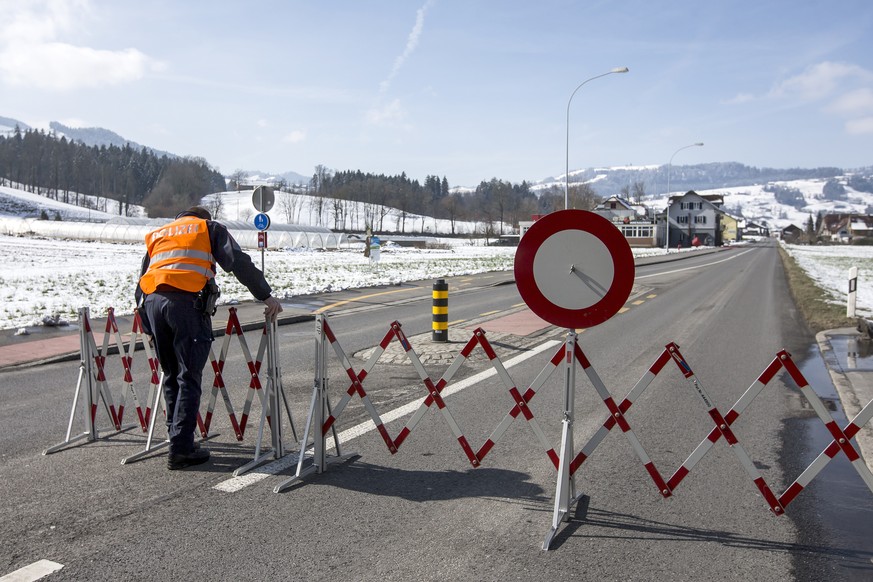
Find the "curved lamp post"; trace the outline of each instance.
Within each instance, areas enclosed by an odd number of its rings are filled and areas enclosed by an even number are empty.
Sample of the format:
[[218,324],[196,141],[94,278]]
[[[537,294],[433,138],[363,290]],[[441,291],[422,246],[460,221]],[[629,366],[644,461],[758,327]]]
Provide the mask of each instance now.
[[665,248],[669,253],[669,222],[670,214],[669,216],[670,206],[670,182],[672,161],[676,154],[683,150],[693,147],[699,147],[704,146],[704,142],[698,142],[681,147],[671,155],[668,165],[667,174],[667,190],[666,194],[667,200],[667,206],[665,214],[666,216],[666,225]]
[[569,175],[569,125],[570,105],[573,98],[580,88],[591,81],[611,74],[620,73],[625,73],[630,70],[626,67],[620,67],[612,69],[608,72],[589,78],[578,85],[569,98],[567,107],[566,124],[566,151],[565,182],[565,209],[568,209]]

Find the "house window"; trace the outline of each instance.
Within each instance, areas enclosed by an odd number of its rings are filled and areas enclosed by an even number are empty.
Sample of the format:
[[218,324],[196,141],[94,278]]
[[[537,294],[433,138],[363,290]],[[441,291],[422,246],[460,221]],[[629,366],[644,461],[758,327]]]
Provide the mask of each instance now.
[[689,216],[687,215],[682,215],[677,217],[677,222],[680,224],[688,224],[689,220]]
[[652,238],[652,226],[621,226],[622,234],[627,238]]
[[617,208],[617,206],[616,202],[611,202],[610,205],[610,209],[614,209],[613,210]]
[[695,216],[695,221],[694,219],[695,224],[706,224],[706,216],[704,215],[697,215],[699,216]]

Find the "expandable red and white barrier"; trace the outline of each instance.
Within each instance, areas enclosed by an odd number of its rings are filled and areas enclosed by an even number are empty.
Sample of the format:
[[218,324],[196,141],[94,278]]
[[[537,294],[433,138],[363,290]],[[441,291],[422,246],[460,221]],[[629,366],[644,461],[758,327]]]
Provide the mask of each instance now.
[[[342,455],[335,429],[337,421],[354,396],[359,397],[389,451],[395,454],[432,405],[436,405],[471,465],[477,468],[517,416],[524,417],[559,473],[555,520],[545,548],[576,496],[574,475],[616,425],[622,431],[662,496],[670,497],[678,486],[719,440],[724,439],[772,512],[781,516],[786,507],[837,454],[844,454],[873,493],[873,475],[850,440],[873,418],[873,402],[868,403],[846,427],[840,428],[786,351],[781,351],[725,415],[709,395],[676,344],[671,342],[620,402],[615,400],[576,341],[576,332],[571,332],[527,390],[522,394],[486,338],[485,330],[477,329],[437,382],[432,381],[399,322],[395,321],[359,371],[355,371],[324,313],[316,320],[316,380],[304,440],[308,444],[310,428],[314,431],[312,465],[304,469],[304,455],[300,454],[296,474],[273,489],[278,492],[312,472],[322,473],[329,464],[351,455]],[[785,492],[777,496],[758,470],[732,426],[781,369],[785,369],[834,439]],[[669,478],[660,472],[631,427],[627,413],[671,361],[702,403],[713,427],[682,464]],[[474,451],[446,403],[443,392],[477,345],[481,347],[515,403],[479,449]],[[600,427],[577,453],[572,446],[572,389],[565,396],[564,429],[561,446],[557,451],[541,429],[529,406],[531,400],[557,369],[564,368],[566,388],[575,383],[575,366],[578,361],[609,414]],[[399,342],[427,392],[418,407],[395,438],[391,437],[377,409],[364,388],[364,383],[391,342]],[[327,388],[327,370],[328,348],[332,348],[350,382],[336,407],[331,409]],[[328,434],[332,429],[337,453],[334,458],[326,455]]]
[[[86,439],[90,442],[99,438],[95,424],[98,405],[102,401],[115,433],[135,426],[122,426],[128,393],[132,397],[140,429],[148,435],[145,450],[121,460],[123,464],[138,460],[157,449],[166,446],[167,442],[153,444],[154,414],[163,401],[160,367],[138,313],[134,313],[131,333],[126,341],[119,329],[113,308],[109,308],[101,344],[98,348],[87,307],[79,310],[80,328],[80,370],[65,441],[45,450],[44,454],[55,452],[74,442]],[[261,381],[262,363],[272,343],[273,355],[278,359],[274,325],[268,334],[268,324],[264,325],[256,359],[252,358],[235,308],[230,308],[226,332],[217,358],[211,346],[210,357],[213,374],[212,389],[205,403],[206,413],[205,418],[198,413],[197,422],[202,438],[208,438],[217,397],[220,392],[237,440],[242,441],[254,395],[257,393],[271,431],[275,430],[270,418],[276,406],[265,392]],[[236,413],[227,389],[224,372],[232,337],[237,336],[250,377],[241,422],[237,422]],[[141,340],[148,364],[149,391],[144,408],[138,391],[134,363],[136,345]],[[84,393],[86,427],[84,432],[76,437],[71,436],[79,401]],[[110,380],[118,370],[121,388],[119,393],[113,395],[113,384]],[[280,398],[284,403],[295,439],[296,434],[288,405],[283,391]],[[267,378],[269,383],[281,390],[281,378]],[[109,358],[111,348],[117,349],[118,358]],[[278,361],[270,369],[278,370]],[[257,449],[263,434],[258,435]]]

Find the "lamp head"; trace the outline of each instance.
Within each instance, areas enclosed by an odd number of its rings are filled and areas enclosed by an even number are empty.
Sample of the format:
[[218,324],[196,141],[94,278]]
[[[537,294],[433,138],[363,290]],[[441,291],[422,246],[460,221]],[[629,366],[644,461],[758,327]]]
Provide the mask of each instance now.
[[615,68],[610,71],[612,73],[625,73],[629,72],[629,71],[628,67],[617,67],[619,68]]

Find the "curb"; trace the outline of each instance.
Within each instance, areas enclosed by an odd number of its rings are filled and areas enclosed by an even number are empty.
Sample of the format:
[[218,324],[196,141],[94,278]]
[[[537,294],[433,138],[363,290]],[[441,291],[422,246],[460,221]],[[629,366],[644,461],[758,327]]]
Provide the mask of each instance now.
[[[869,401],[873,400],[873,383],[866,378],[873,378],[873,372],[845,372],[835,355],[830,340],[830,336],[848,336],[861,337],[861,333],[854,328],[839,328],[818,332],[815,337],[830,377],[837,392],[847,420],[851,421]],[[873,472],[873,428],[868,424],[861,427],[855,438],[862,455],[869,469]],[[855,383],[849,374],[860,381]]]

